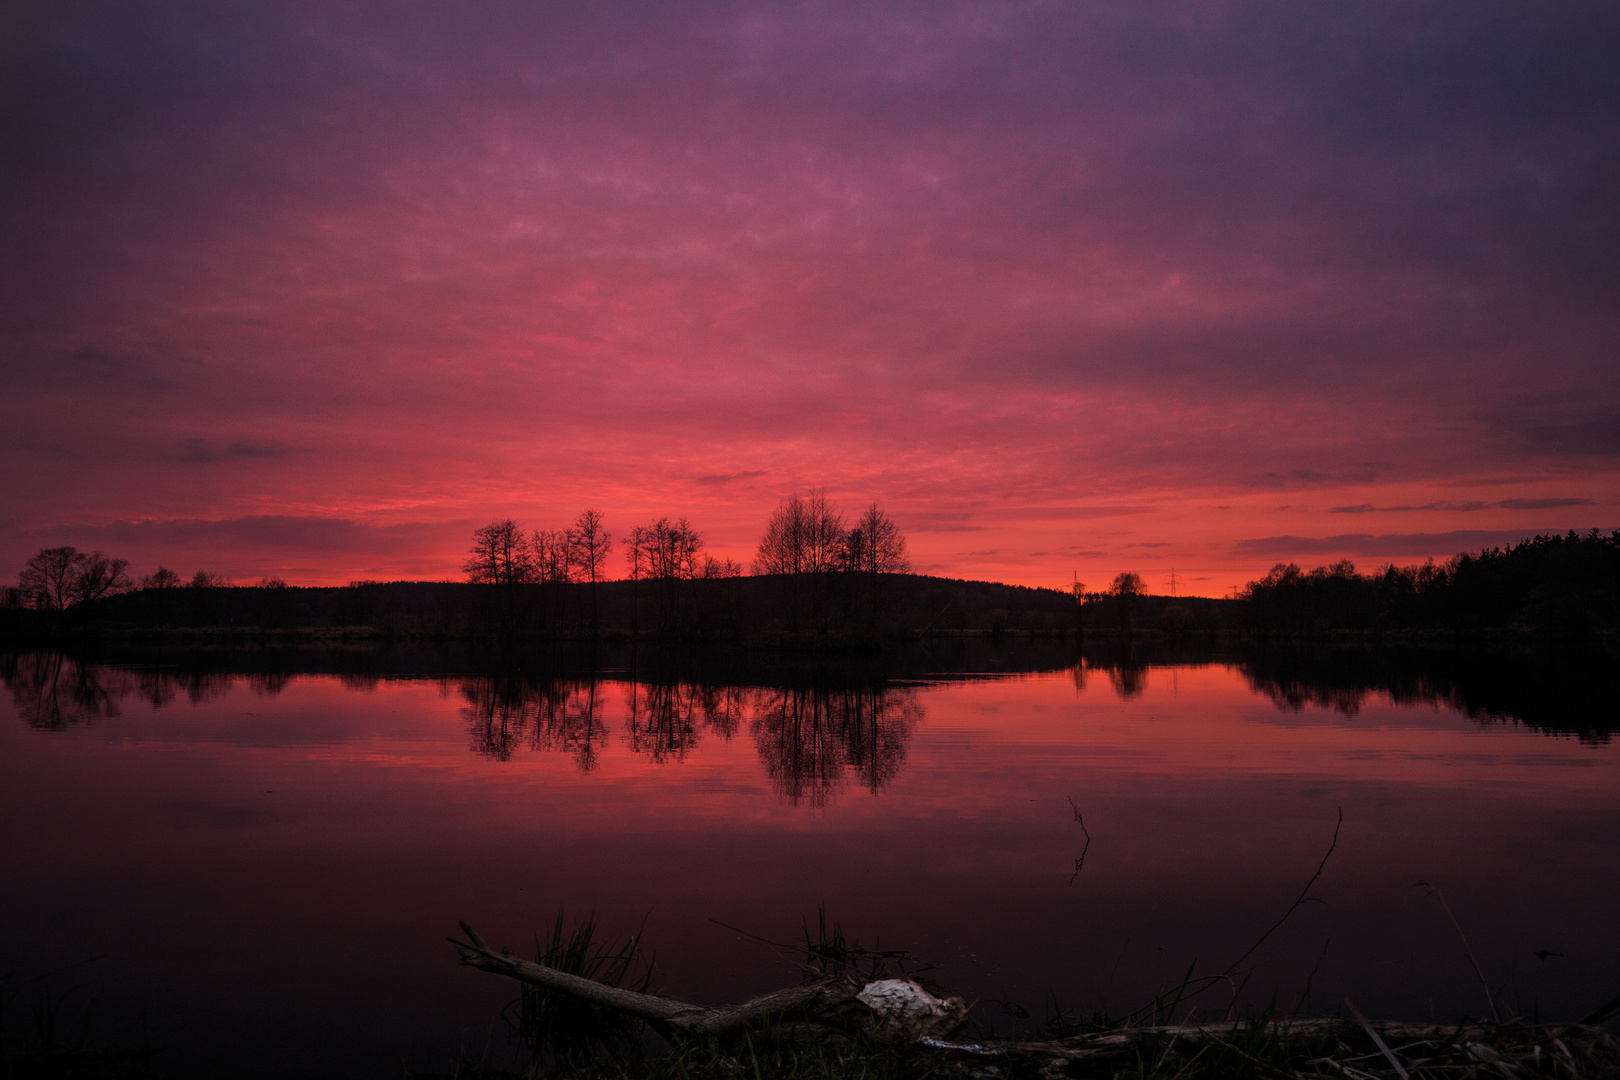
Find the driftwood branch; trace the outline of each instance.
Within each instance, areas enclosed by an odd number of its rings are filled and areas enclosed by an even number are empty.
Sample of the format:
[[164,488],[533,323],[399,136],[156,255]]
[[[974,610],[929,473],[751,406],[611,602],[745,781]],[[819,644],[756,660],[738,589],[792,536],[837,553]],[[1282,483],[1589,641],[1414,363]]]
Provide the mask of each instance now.
[[1353,1018],[1306,1020],[1229,1020],[1200,1024],[1112,1028],[1048,1040],[951,1041],[947,1037],[965,1023],[967,1009],[960,998],[937,998],[910,979],[823,978],[734,1005],[701,1005],[606,985],[493,949],[464,922],[465,942],[451,938],[462,963],[643,1020],[666,1037],[733,1035],[769,1022],[803,1033],[868,1032],[899,1042],[914,1043],[968,1068],[973,1058],[1017,1060],[1045,1071],[1049,1065],[1076,1076],[1115,1069],[1119,1055],[1234,1054],[1254,1063],[1255,1038],[1276,1040],[1267,1051],[1313,1067],[1326,1065],[1342,1075],[1407,1080],[1443,1067],[1473,1078],[1482,1064],[1539,1072],[1543,1056],[1557,1055],[1575,1075],[1577,1059],[1603,1071],[1620,1062],[1620,1042],[1594,1025],[1620,1009],[1619,997],[1572,1026],[1545,1026],[1517,1021],[1457,1025],[1369,1022],[1346,1001]]
[[[1228,1044],[1254,1029],[1253,1020],[1228,1020],[1208,1023],[1130,1027],[1093,1032],[1052,1040],[988,1040],[976,1043],[927,1038],[920,1041],[930,1048],[986,1057],[1041,1058],[1073,1061],[1100,1058],[1181,1043],[1191,1046]],[[1394,1063],[1394,1054],[1408,1046],[1457,1047],[1476,1046],[1501,1034],[1493,1026],[1489,1029],[1402,1022],[1369,1022],[1359,1017],[1352,1019],[1307,1019],[1278,1022],[1274,1029],[1298,1043],[1354,1040],[1358,1036],[1370,1036],[1375,1052]]]
[[[764,995],[741,1004],[705,1006],[614,987],[492,949],[465,921],[460,925],[468,940],[447,939],[456,948],[462,964],[558,992],[643,1020],[664,1034],[679,1032],[720,1036],[734,1033],[765,1023],[800,1017],[824,1016],[862,1001],[863,984],[849,979],[826,978]],[[932,1023],[931,1028],[944,1029],[945,1025]],[[966,1009],[954,1002],[964,1016]]]

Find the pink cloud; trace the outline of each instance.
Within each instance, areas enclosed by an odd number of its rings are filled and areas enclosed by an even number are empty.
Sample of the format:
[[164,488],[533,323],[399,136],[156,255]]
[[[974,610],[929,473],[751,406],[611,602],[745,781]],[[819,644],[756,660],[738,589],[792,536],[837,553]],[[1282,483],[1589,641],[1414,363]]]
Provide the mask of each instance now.
[[[19,24],[5,83],[4,399],[0,401],[0,570],[44,535],[96,539],[119,522],[321,521],[329,539],[358,521],[381,548],[309,546],[300,557],[323,577],[454,573],[467,523],[510,514],[552,526],[595,504],[617,525],[687,513],[722,553],[744,558],[778,497],[823,486],[851,511],[877,499],[911,530],[919,566],[1037,584],[1173,563],[1223,580],[1264,571],[1256,538],[1303,537],[1302,558],[1352,508],[1369,538],[1405,535],[1397,521],[1421,507],[1428,537],[1611,524],[1620,477],[1620,377],[1614,366],[1616,91],[1591,13],[1520,22],[1510,15],[1437,13],[1393,31],[1365,13],[1318,13],[1296,25],[1217,7],[1199,16],[1027,8],[726,10],[685,18],[651,7],[626,20],[489,5],[475,19],[373,10],[127,14],[87,28],[41,13]],[[270,559],[276,542],[172,527],[140,534],[200,554],[211,543],[249,569]]]

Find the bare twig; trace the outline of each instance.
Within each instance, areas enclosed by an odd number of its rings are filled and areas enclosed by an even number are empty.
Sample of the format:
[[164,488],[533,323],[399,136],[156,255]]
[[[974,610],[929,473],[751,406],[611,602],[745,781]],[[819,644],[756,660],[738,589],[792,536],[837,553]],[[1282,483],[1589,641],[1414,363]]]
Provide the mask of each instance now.
[[[1336,847],[1343,820],[1342,808],[1339,807],[1335,827],[1329,847],[1302,891],[1287,911],[1248,948],[1243,954],[1221,973],[1193,978],[1190,970],[1181,987],[1182,993],[1189,999],[1203,993],[1212,986],[1222,982],[1230,983],[1233,974],[1243,962],[1253,955],[1291,916],[1295,911],[1310,899],[1309,892],[1321,875]],[[1137,1018],[1156,1009],[1159,1003],[1156,998],[1154,1003],[1127,1014],[1127,1022],[1137,1022]],[[1236,1002],[1237,990],[1235,990],[1233,1003],[1227,1011],[1228,1018]],[[1185,993],[1189,987],[1197,987],[1189,993]]]
[[1074,872],[1069,882],[1071,887],[1083,868],[1084,862],[1092,839],[1086,826],[1081,812],[1071,796],[1068,800],[1074,814],[1074,820],[1080,824],[1085,838],[1085,844],[1079,856],[1075,859]]
[[1427,893],[1438,900],[1457,932],[1462,943],[1466,956],[1480,981],[1487,996],[1488,1005],[1494,1022],[1500,1025],[1501,1019],[1495,1000],[1495,996],[1477,960],[1470,947],[1463,929],[1446,902],[1440,889],[1425,882],[1419,882],[1416,887],[1426,888]]
[[1339,808],[1335,827],[1330,845],[1313,874],[1298,897],[1280,919],[1274,924],[1241,956],[1222,973],[1222,977],[1228,976],[1259,949],[1264,942],[1291,917],[1294,912],[1307,901],[1309,892],[1321,875],[1336,847],[1343,818],[1342,808]]

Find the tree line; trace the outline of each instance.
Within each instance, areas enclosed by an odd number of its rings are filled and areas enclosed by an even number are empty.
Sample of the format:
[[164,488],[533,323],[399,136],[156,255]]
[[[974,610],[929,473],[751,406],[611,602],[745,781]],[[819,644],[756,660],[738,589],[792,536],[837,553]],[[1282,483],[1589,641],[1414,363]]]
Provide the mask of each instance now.
[[[136,582],[123,559],[66,546],[44,548],[28,559],[14,586],[0,591],[0,606],[53,616],[85,606],[134,625],[377,626],[383,632],[479,633],[492,628],[515,634],[563,637],[602,633],[597,605],[603,604],[612,634],[723,637],[754,633],[874,634],[964,627],[969,606],[987,626],[1007,623],[1006,600],[969,600],[964,584],[893,578],[911,569],[904,534],[875,503],[849,522],[821,490],[782,499],[763,526],[749,572],[758,580],[742,588],[743,565],[708,552],[702,534],[685,518],[660,518],[613,537],[600,511],[588,507],[564,529],[526,531],[509,518],[476,529],[462,570],[478,588],[457,599],[452,583],[418,583],[410,597],[352,588],[336,599],[323,590],[288,590],[279,578],[262,578],[253,589],[230,589],[230,579],[204,569],[187,579],[164,566]],[[1363,574],[1348,560],[1308,570],[1283,562],[1224,601],[1188,599],[1186,610],[1149,595],[1137,573],[1122,573],[1100,592],[1072,582],[1073,628],[1132,630],[1136,624],[1303,637],[1338,631],[1452,630],[1461,633],[1532,631],[1571,639],[1620,631],[1620,531],[1537,535],[1520,543],[1407,566],[1388,564]],[[610,591],[590,588],[611,576],[619,582]]]
[[[161,563],[154,572],[137,580],[128,575],[129,560],[110,557],[100,550],[83,552],[72,546],[45,547],[28,559],[18,577],[18,585],[6,588],[0,598],[0,606],[61,613],[71,607],[133,590],[162,590],[186,587],[199,589],[232,587],[231,579],[209,570],[199,569],[189,580]],[[279,577],[265,577],[256,584],[262,588],[286,587]]]
[[1520,628],[1571,639],[1620,630],[1620,529],[1605,534],[1593,529],[1589,533],[1543,534],[1511,545],[1456,555],[1444,562],[1402,566],[1387,564],[1365,575],[1349,559],[1306,572],[1295,563],[1278,564],[1263,577],[1247,584],[1239,593],[1250,627],[1267,633],[1307,636],[1337,630],[1393,631],[1438,628],[1465,633]]

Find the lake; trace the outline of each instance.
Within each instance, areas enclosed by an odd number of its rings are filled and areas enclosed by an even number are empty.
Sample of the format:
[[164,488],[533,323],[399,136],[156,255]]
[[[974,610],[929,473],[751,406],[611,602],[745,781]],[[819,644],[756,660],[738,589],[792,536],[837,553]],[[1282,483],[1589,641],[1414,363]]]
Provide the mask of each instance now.
[[1498,1010],[1570,1020],[1620,992],[1620,766],[1611,657],[1125,647],[1030,641],[918,648],[884,661],[782,662],[610,652],[591,656],[495,658],[445,649],[110,654],[93,659],[35,652],[0,657],[7,693],[0,701],[0,968],[20,1005],[48,997],[116,1041],[150,1035],[165,1073],[381,1076],[446,1065],[459,1053],[510,1060],[503,1010],[514,985],[458,965],[445,938],[463,918],[491,941],[529,952],[558,915],[595,915],[609,937],[641,931],[664,993],[697,1001],[737,1000],[798,981],[792,947],[821,910],[865,947],[907,950],[943,987],[977,1002],[976,1018],[1006,1028],[1018,1011],[1127,1014],[1193,976],[1227,974],[1187,1005],[1215,1017],[1277,999],[1285,1012],[1330,1015],[1347,996],[1369,1017],[1450,1021]]

